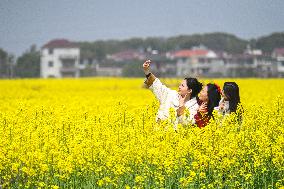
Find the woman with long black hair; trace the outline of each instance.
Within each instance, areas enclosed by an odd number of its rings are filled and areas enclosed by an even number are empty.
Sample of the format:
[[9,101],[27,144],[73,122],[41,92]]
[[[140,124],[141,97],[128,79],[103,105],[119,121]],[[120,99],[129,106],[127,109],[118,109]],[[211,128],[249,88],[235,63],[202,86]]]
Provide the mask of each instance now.
[[194,116],[197,126],[201,128],[207,125],[212,115],[214,108],[218,106],[221,98],[221,92],[220,87],[216,84],[212,84],[210,83],[203,87],[203,88],[200,93],[198,101],[199,107],[199,108],[196,115]]
[[[198,93],[202,90],[202,84],[195,78],[186,78],[182,80],[178,88],[178,91],[170,89],[166,86],[157,78],[156,78],[154,74],[150,72],[150,65],[152,61],[148,60],[143,63],[143,67],[144,73],[146,77],[145,83],[149,89],[153,92],[155,96],[159,101],[160,105],[156,118],[157,122],[168,119],[170,115],[169,116],[169,111],[172,107],[174,109],[178,123],[186,124],[195,123],[194,115],[196,114],[199,107],[197,100]],[[186,111],[189,111],[190,116],[186,116]]]
[[239,89],[238,85],[234,82],[225,82],[223,88],[222,92],[222,96],[223,96],[219,104],[218,108],[215,108],[220,112],[218,113],[224,114],[222,115],[233,113],[231,112],[236,112],[239,104],[240,104],[240,100]]

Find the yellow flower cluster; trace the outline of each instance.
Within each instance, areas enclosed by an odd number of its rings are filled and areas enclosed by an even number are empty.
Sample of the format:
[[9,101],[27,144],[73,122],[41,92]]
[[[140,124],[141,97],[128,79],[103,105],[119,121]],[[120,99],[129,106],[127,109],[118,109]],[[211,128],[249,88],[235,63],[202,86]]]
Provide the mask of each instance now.
[[[155,123],[155,115],[159,106],[153,94],[142,86],[143,79],[103,78],[85,78],[87,79],[13,80],[0,80],[0,188],[124,188],[280,188],[284,186],[284,80],[278,79],[235,79],[239,86],[242,105],[242,113],[223,117],[214,112],[214,117],[206,127],[201,129],[193,125],[177,125],[176,131],[171,121],[159,123]],[[173,79],[164,79],[165,83],[172,88],[176,88],[181,80]],[[222,85],[225,80],[217,79],[213,81]],[[204,83],[212,82],[204,79]]]

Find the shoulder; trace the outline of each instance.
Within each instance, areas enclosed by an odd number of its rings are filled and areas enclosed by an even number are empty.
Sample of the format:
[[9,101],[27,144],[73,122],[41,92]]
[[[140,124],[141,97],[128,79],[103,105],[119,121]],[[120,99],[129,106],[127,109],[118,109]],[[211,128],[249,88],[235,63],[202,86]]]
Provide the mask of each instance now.
[[189,108],[194,108],[199,107],[198,102],[196,97],[193,98],[186,102],[185,106]]

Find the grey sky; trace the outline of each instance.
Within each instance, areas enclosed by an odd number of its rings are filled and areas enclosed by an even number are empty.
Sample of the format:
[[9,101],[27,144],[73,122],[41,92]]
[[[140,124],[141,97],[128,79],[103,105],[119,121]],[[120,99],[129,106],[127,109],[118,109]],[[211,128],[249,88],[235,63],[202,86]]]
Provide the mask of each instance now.
[[284,0],[236,0],[234,1],[226,0],[130,0],[110,1],[112,0],[63,0],[59,1],[51,0],[0,0],[0,48],[17,55],[21,54],[30,47],[30,45],[35,44],[40,47],[51,39],[60,38],[65,38],[74,41],[95,41],[101,39],[127,39],[133,37],[145,37],[160,36],[164,37],[175,36],[181,34],[205,33],[218,31],[230,33],[245,39],[255,38],[275,32],[284,32]]

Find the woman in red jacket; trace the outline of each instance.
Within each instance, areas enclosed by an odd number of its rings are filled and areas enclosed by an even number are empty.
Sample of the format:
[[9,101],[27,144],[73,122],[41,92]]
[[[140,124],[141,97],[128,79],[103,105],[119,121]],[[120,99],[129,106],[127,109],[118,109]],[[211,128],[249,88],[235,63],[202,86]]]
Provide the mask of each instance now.
[[219,86],[215,84],[211,84],[209,83],[202,89],[199,95],[198,104],[199,104],[199,108],[196,115],[194,116],[197,126],[201,128],[207,125],[209,121],[212,116],[212,113],[214,109],[214,107],[217,107],[221,98],[221,90]]

